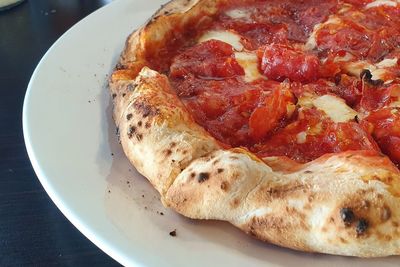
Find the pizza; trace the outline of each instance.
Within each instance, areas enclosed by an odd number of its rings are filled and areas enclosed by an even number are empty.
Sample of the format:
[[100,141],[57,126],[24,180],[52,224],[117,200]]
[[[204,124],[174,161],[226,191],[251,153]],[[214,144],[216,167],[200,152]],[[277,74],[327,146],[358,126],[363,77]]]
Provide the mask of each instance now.
[[109,86],[114,107],[113,113],[120,142],[127,157],[140,173],[147,178],[160,194],[164,205],[189,218],[226,221],[258,239],[295,250],[362,257],[379,257],[400,254],[400,4],[397,0],[303,0],[241,0],[174,0],[161,7],[146,24],[131,34],[110,79]]

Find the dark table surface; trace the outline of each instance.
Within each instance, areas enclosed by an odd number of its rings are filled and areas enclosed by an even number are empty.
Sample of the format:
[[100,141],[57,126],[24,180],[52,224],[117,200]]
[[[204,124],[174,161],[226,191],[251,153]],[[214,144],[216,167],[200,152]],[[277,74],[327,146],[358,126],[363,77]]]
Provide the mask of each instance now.
[[23,138],[22,125],[22,109],[25,92],[31,75],[35,67],[48,48],[71,26],[92,12],[111,1],[103,0],[29,0],[9,10],[0,12],[0,266],[119,266],[116,262],[100,250],[78,231],[61,213],[47,195],[36,176],[28,158]]

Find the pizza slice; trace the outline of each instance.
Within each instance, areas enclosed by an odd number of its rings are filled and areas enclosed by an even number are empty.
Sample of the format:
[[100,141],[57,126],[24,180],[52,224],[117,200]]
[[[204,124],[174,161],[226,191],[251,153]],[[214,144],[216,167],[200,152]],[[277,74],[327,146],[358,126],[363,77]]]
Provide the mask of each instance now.
[[145,25],[130,36],[110,81],[110,89],[114,105],[114,116],[122,146],[129,160],[155,187],[165,205],[190,218],[223,220],[262,240],[297,250],[364,257],[377,257],[400,254],[400,173],[398,167],[400,161],[399,64],[400,30],[398,26],[400,5],[395,1],[359,1],[355,0],[333,1],[278,1],[174,0],[162,7]]

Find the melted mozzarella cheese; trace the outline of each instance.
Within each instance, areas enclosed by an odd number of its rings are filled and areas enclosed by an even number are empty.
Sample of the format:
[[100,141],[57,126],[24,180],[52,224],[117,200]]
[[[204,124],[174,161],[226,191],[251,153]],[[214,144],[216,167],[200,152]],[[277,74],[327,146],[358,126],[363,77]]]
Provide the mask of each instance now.
[[237,51],[242,51],[244,47],[243,46],[241,42],[241,38],[239,35],[229,31],[209,31],[204,34],[204,35],[200,37],[198,41],[199,43],[214,39],[214,40],[218,40],[229,44]]
[[398,58],[394,58],[392,59],[385,59],[378,63],[374,64],[372,64],[366,61],[363,61],[349,62],[343,65],[343,68],[350,74],[359,77],[360,73],[361,75],[362,70],[367,69],[371,72],[372,78],[373,80],[377,80],[380,79],[385,81],[386,82],[390,82],[385,80],[385,75],[387,72],[386,68],[388,68],[396,66],[398,62]]
[[246,82],[251,82],[258,79],[263,78],[265,77],[261,75],[261,74],[258,69],[258,59],[255,53],[245,52],[235,52],[235,57],[237,61],[244,70],[245,72],[245,78],[244,78]]
[[238,19],[248,21],[252,20],[251,19],[251,11],[247,9],[232,9],[225,12],[225,14],[229,17],[233,19]]
[[364,7],[367,9],[380,6],[384,5],[389,6],[396,7],[397,5],[396,1],[384,0],[376,0],[376,1],[369,3]]
[[342,122],[346,122],[354,119],[358,113],[347,105],[344,100],[336,96],[330,95],[324,95],[316,98],[313,101],[314,106],[319,109],[325,112],[333,121],[337,123]]
[[393,67],[397,65],[398,61],[398,59],[397,58],[393,58],[391,59],[385,59],[376,64],[376,67],[381,68],[389,67]]

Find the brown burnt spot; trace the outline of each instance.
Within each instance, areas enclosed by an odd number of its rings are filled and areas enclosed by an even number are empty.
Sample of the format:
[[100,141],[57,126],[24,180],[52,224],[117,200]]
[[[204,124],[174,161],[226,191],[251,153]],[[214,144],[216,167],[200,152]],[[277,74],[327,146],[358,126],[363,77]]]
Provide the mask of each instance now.
[[364,81],[368,83],[373,86],[380,86],[384,84],[384,81],[380,79],[374,80],[372,80],[372,75],[369,69],[363,69],[360,74],[360,78]]
[[129,91],[133,91],[135,88],[136,87],[132,84],[128,84],[127,87],[127,88]]
[[136,131],[136,127],[134,126],[130,126],[127,133],[129,139],[131,139],[133,135]]
[[143,135],[141,134],[136,134],[136,138],[139,142],[140,141],[143,139]]
[[170,144],[170,148],[173,148],[177,145],[176,142],[171,142]]
[[304,173],[309,174],[313,173],[313,172],[309,170],[305,170],[307,171],[304,171]]
[[112,94],[112,99],[116,99],[114,98],[118,95],[115,93]]
[[153,116],[159,113],[159,111],[155,108],[148,104],[144,102],[141,102],[137,101],[139,102],[134,102],[134,104],[133,105],[136,110],[141,113],[143,118],[146,118],[150,116]]
[[151,127],[151,123],[150,122],[146,122],[145,124],[145,128],[148,129]]
[[239,206],[240,202],[241,201],[237,198],[235,198],[230,202],[232,203],[230,203],[232,208],[237,208]]
[[239,160],[239,157],[235,156],[230,156],[229,158],[233,160]]
[[397,228],[398,226],[399,228],[399,223],[394,221],[392,222],[392,226]]
[[218,168],[217,171],[217,173],[221,173],[225,170],[222,168]]
[[210,175],[210,174],[206,172],[202,172],[200,173],[199,173],[198,177],[198,181],[199,183],[203,183],[205,181],[209,179]]
[[219,159],[215,159],[212,163],[212,165],[214,165],[218,164],[220,160]]
[[354,221],[355,217],[354,212],[349,208],[342,208],[340,211],[340,216],[345,225],[348,226]]
[[348,241],[341,237],[339,239],[341,243],[346,244],[348,243]]
[[143,121],[139,121],[137,125],[139,126],[137,127],[141,127],[143,123],[141,122]]
[[185,155],[189,152],[187,150],[183,150],[182,153],[184,155]]
[[170,156],[172,153],[173,152],[169,149],[166,149],[163,151],[166,156]]
[[118,70],[124,69],[124,65],[119,62],[119,63],[116,64],[115,69]]
[[127,114],[126,118],[128,121],[131,120],[131,119],[133,115],[130,113],[128,114]]
[[362,218],[356,223],[356,227],[355,231],[356,229],[357,236],[359,236],[365,234],[369,226],[369,224],[367,220]]
[[361,208],[365,209],[369,209],[370,206],[370,202],[367,200],[362,200],[361,203]]
[[195,174],[197,173],[193,172],[191,173],[190,174],[190,178],[192,179],[197,175]]
[[385,222],[390,219],[391,215],[391,211],[389,207],[385,205],[382,209],[381,212],[381,218],[382,222]]
[[289,195],[302,192],[305,187],[305,185],[301,184],[291,184],[289,185],[285,185],[280,187],[270,188],[267,189],[266,193],[270,195],[271,198],[275,199],[280,198],[284,198],[288,196]]
[[220,187],[222,191],[227,192],[229,187],[229,184],[225,181],[221,182],[221,183]]

